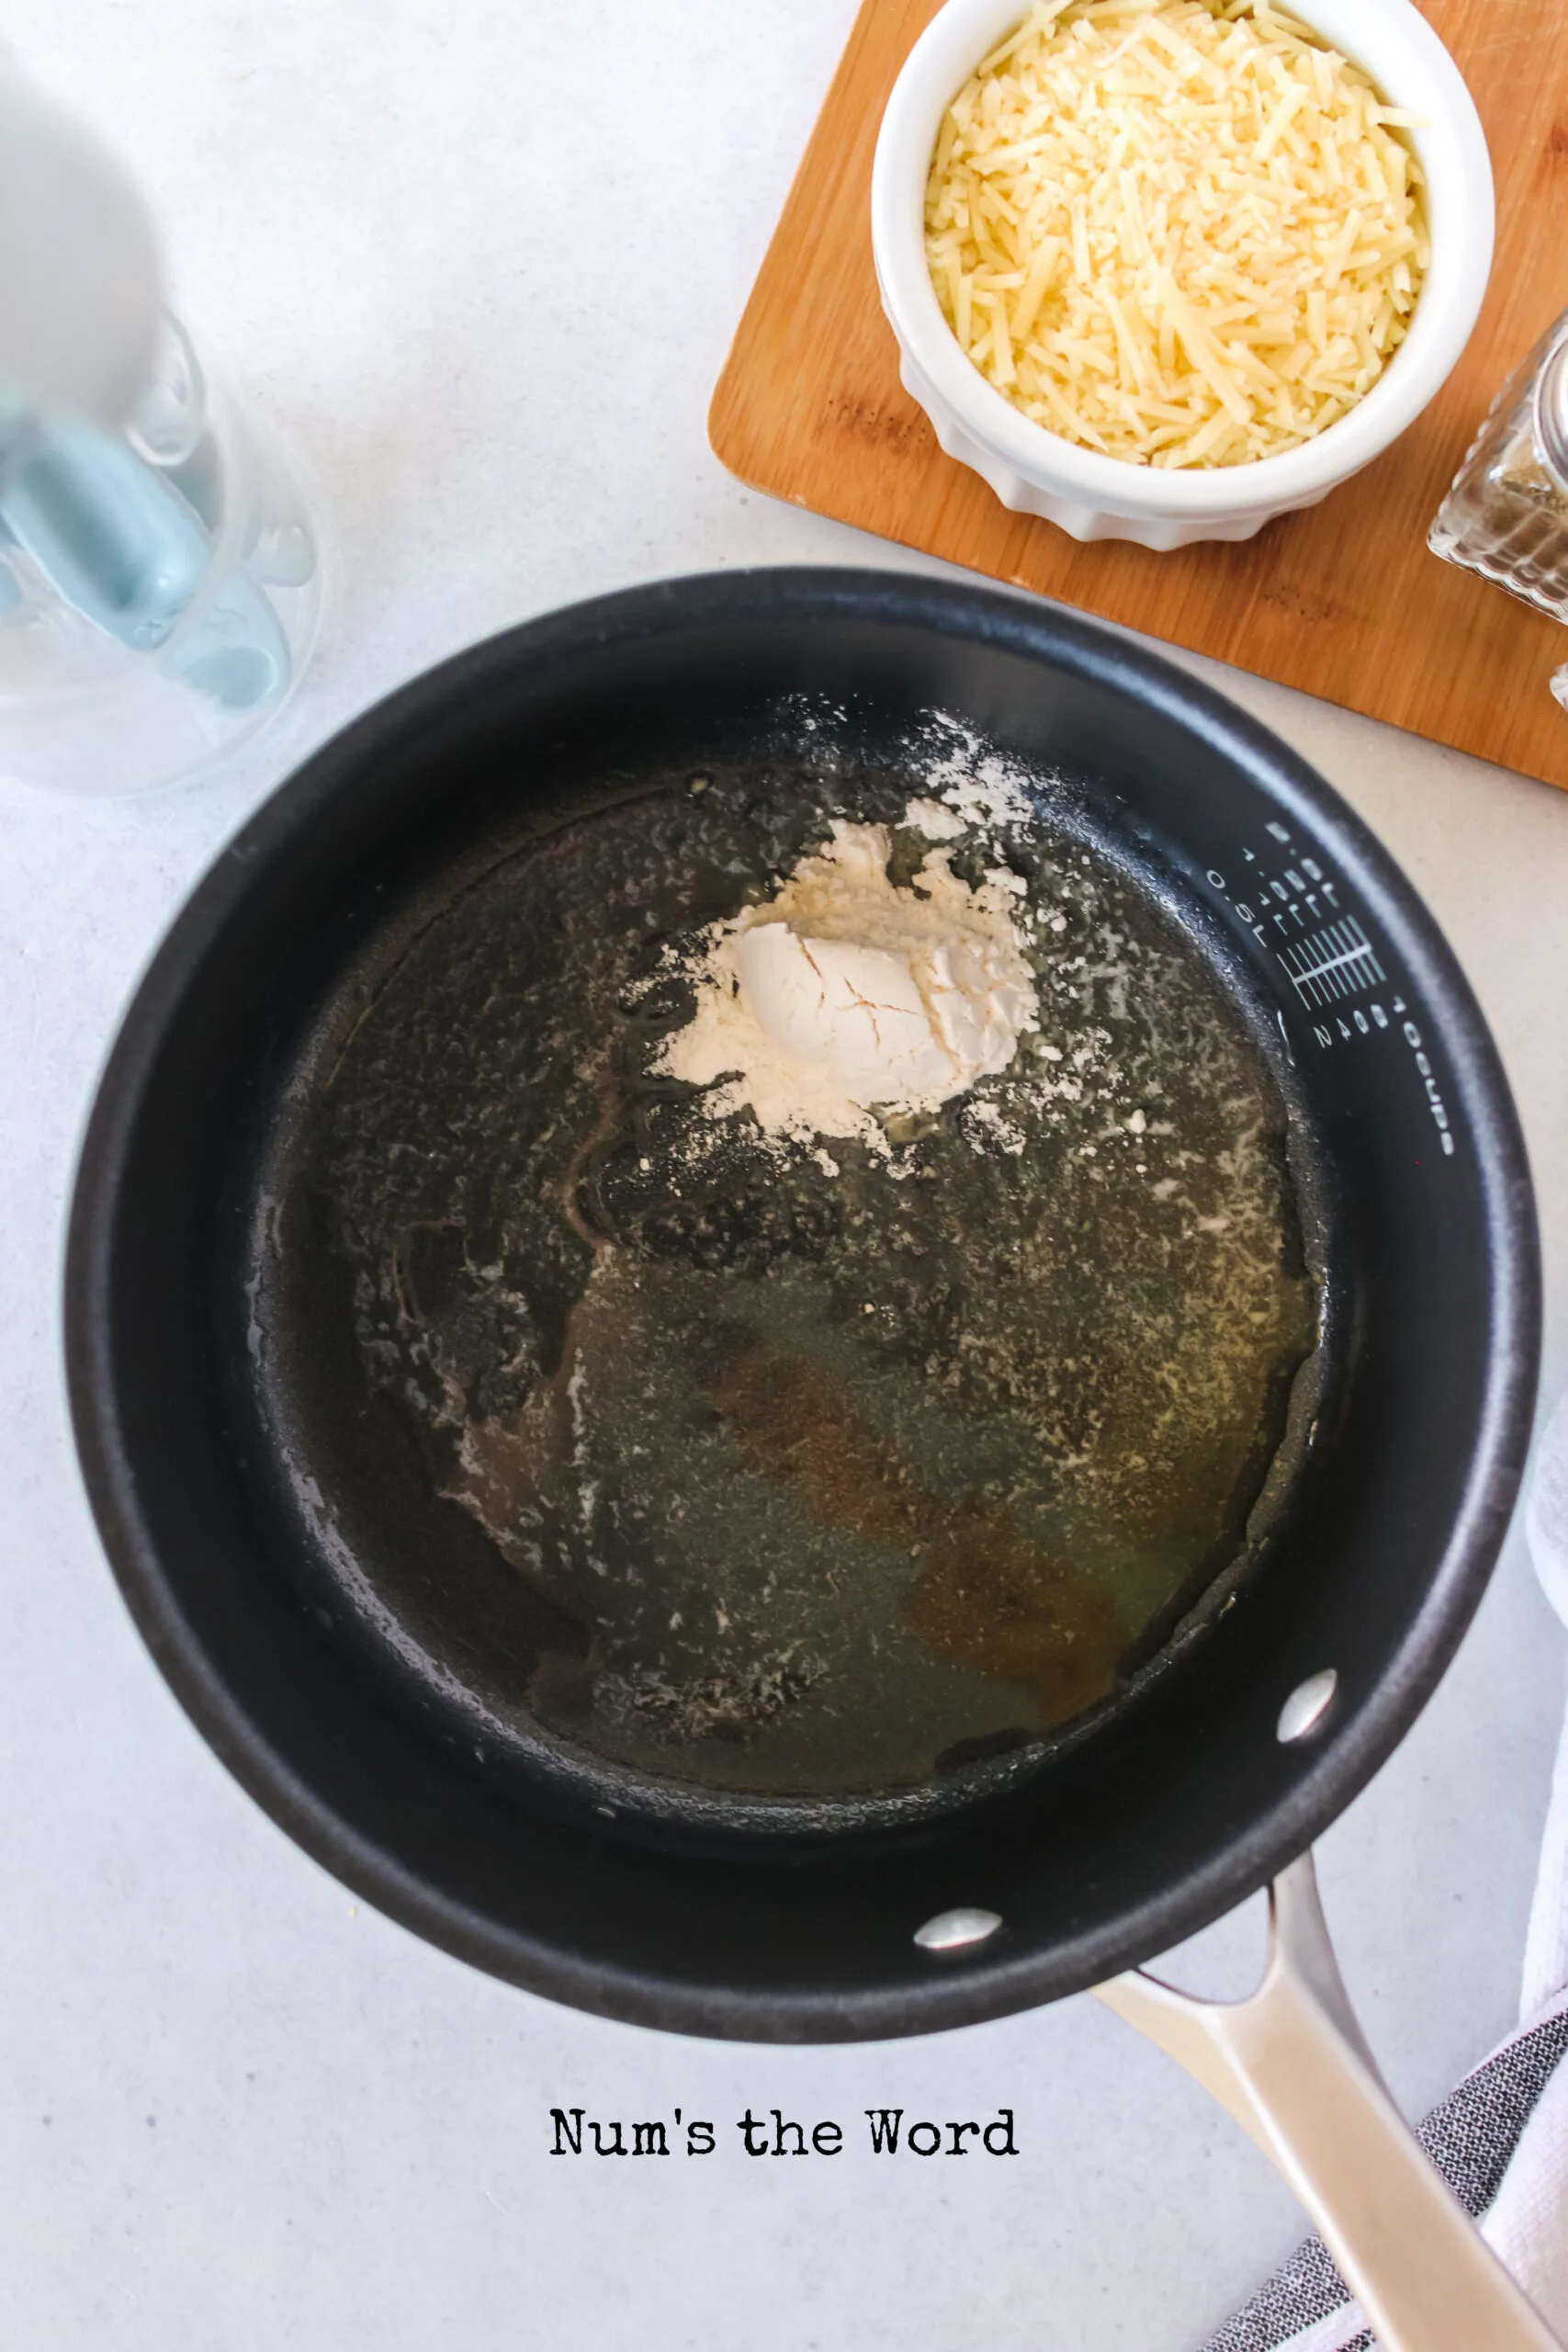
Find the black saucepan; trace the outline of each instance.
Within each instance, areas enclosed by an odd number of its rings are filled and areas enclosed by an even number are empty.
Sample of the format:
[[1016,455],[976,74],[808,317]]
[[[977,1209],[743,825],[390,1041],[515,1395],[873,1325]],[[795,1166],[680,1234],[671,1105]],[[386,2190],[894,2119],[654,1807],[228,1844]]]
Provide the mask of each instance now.
[[[1280,1871],[1363,1786],[1431,1694],[1481,1596],[1524,1462],[1536,1366],[1539,1276],[1527,1162],[1495,1051],[1456,963],[1410,887],[1335,793],[1276,739],[1171,667],[1089,623],[971,588],[853,571],[771,571],[674,581],[574,608],[501,635],[415,682],[350,727],[274,797],[203,880],[150,968],[108,1063],[85,1148],[68,1250],[68,1369],[81,1455],[102,1535],[135,1620],[182,1702],[243,1785],[313,1856],[410,1928],[504,1979],[592,2010],[676,2030],[792,2041],[905,2034],[986,2018],[1089,1985],[1176,1942]],[[625,801],[707,772],[756,773],[758,796],[788,800],[790,729],[820,707],[869,769],[934,710],[951,715],[1092,822],[1268,1045],[1314,1180],[1331,1332],[1309,1445],[1257,1556],[1190,1633],[1068,1737],[974,1757],[931,1796],[907,1803],[721,1802],[692,1786],[649,1791],[505,1725],[476,1698],[490,1653],[544,1642],[473,1521],[443,1498],[424,1459],[383,1430],[314,1460],[316,1418],[262,1407],[268,1342],[255,1322],[256,1170],[288,1158],[316,1039],[350,1035],[378,953],[470,893],[526,830],[608,791]],[[327,1272],[299,1286],[299,1360],[332,1391],[345,1309]],[[404,1582],[355,1544],[353,1517],[301,1510],[299,1496],[358,1476]],[[474,1595],[438,1662],[399,1629],[462,1586]],[[1000,1918],[985,1940],[941,1951],[913,1939],[923,1922],[962,1907]]]

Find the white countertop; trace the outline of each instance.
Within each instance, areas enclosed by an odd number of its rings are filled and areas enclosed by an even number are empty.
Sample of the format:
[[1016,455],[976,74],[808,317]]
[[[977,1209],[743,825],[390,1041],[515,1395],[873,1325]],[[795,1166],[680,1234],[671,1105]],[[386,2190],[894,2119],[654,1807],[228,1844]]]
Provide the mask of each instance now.
[[[854,8],[852,0],[750,8],[686,0],[55,0],[21,20],[27,62],[118,142],[164,220],[178,300],[197,336],[297,435],[331,494],[348,582],[338,636],[284,724],[204,789],[133,803],[62,801],[0,786],[0,2259],[10,2342],[34,2352],[449,2352],[547,2344],[557,2352],[952,2352],[977,2345],[1054,2352],[1190,2347],[1300,2234],[1295,2208],[1240,2132],[1168,2064],[1087,1999],[928,2041],[788,2052],[683,2042],[581,2018],[476,1975],[355,1903],[285,1839],[226,1776],[165,1691],[118,1603],[80,1492],[66,1423],[56,1334],[59,1238],[76,1141],[119,1010],[168,917],[216,850],[307,747],[413,671],[507,622],[631,581],[713,566],[804,561],[929,566],[737,486],[705,446],[709,390]],[[1457,1666],[1403,1750],[1325,1842],[1324,1887],[1353,1996],[1397,2094],[1414,2109],[1430,2102],[1509,2025],[1563,1686],[1562,1645],[1515,1537]],[[1568,956],[1568,797],[1298,695],[1199,664],[1320,766],[1376,828],[1424,891],[1477,985],[1518,1093],[1540,1193],[1548,1278],[1548,1397],[1568,1378],[1568,1070],[1560,1011]],[[719,2123],[716,2157],[621,2164],[549,2155],[552,2105],[631,2120],[681,2109]],[[1019,2158],[890,2164],[863,2151],[863,2108],[944,2118],[1016,2109]],[[837,2161],[746,2160],[732,2126],[747,2106],[854,2127]]]

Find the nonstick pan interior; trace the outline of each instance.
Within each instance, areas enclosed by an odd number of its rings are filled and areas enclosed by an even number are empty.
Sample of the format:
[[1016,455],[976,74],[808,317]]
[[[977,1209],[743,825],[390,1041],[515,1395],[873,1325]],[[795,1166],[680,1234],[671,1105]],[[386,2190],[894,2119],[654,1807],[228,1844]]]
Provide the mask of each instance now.
[[[1481,1590],[1517,1480],[1535,1361],[1535,1276],[1528,1183],[1506,1089],[1465,987],[1408,888],[1318,779],[1223,704],[1095,630],[982,594],[846,574],[758,574],[639,592],[513,633],[418,683],[329,748],[263,812],[204,884],[148,978],[110,1066],[83,1164],[70,1273],[73,1391],[94,1500],[129,1599],[182,1697],[249,1786],[314,1852],[403,1919],[496,1972],[590,2007],[689,2030],[797,2038],[891,2032],[987,2015],[1085,1984],[1190,1931],[1295,1852],[1368,1776],[1430,1690]],[[1181,1592],[1158,1632],[1200,1602],[1176,1647],[1122,1659],[1104,1702],[1058,1725],[1000,1724],[898,1787],[716,1789],[701,1768],[660,1775],[531,1726],[505,1693],[581,1640],[507,1562],[355,1372],[352,1283],[333,1249],[315,1104],[380,1019],[389,985],[446,925],[484,963],[477,911],[509,857],[591,806],[658,814],[690,781],[787,810],[793,741],[801,780],[831,763],[873,796],[941,711],[1042,782],[1055,821],[1139,894],[1244,1026],[1289,1114],[1294,1191],[1326,1311],[1326,1344],[1298,1385],[1291,1468],[1233,1576]],[[961,1903],[998,1911],[1004,1930],[970,1958],[932,1959],[912,1939],[927,1917]],[[1331,1668],[1337,1697],[1306,1744],[1277,1738],[1280,1705],[1303,1680]],[[462,997],[427,1069],[433,1102],[464,1064]],[[439,1299],[455,1274],[437,1219],[410,1278]]]
[[[339,973],[237,1181],[248,1186],[250,1345],[236,1404],[297,1517],[303,1589],[496,1768],[572,1785],[620,1816],[785,1835],[923,1819],[1021,1782],[1138,1691],[1266,1560],[1277,1521],[1321,1433],[1343,1344],[1325,1160],[1268,1007],[1179,883],[1067,781],[1006,765],[970,731],[797,695],[708,711],[695,772],[688,725],[597,732],[517,807],[425,869]],[[1004,1071],[923,1115],[832,1138],[780,1137],[660,1070],[660,1049],[695,1010],[686,957],[705,919],[730,920],[844,823],[873,827],[913,895],[945,805],[913,792],[976,787],[1012,813],[972,815],[938,854],[1007,875],[1029,922],[1040,1013]]]

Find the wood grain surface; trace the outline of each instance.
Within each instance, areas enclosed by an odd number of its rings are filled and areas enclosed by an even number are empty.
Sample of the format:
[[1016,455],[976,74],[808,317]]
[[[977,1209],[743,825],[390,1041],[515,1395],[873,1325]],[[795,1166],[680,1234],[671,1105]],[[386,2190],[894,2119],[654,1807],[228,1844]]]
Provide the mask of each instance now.
[[1420,0],[1468,79],[1488,135],[1497,183],[1499,242],[1488,299],[1466,354],[1441,394],[1393,449],[1314,509],[1270,523],[1254,541],[1157,554],[1122,545],[1080,546],[1043,520],[1009,514],[976,476],[946,457],[898,379],[896,345],[879,308],[869,244],[869,181],[879,120],[895,75],[938,0],[864,0],[714,397],[708,425],[715,453],[746,482],[782,498],[1568,787],[1568,717],[1549,694],[1550,673],[1568,657],[1568,631],[1427,551],[1424,533],[1495,389],[1568,299],[1568,0]]

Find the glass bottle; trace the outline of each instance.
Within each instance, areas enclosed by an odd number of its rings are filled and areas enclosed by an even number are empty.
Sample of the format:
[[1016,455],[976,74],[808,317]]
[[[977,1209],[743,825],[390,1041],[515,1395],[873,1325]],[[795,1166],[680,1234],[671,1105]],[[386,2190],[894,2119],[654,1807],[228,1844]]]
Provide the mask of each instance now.
[[1427,534],[1432,552],[1494,582],[1552,618],[1568,621],[1568,312],[1557,320],[1500,390]]

